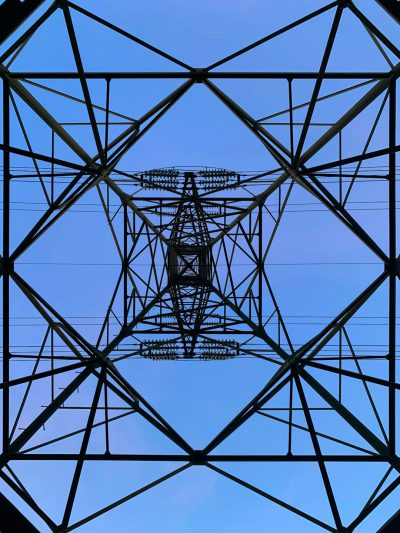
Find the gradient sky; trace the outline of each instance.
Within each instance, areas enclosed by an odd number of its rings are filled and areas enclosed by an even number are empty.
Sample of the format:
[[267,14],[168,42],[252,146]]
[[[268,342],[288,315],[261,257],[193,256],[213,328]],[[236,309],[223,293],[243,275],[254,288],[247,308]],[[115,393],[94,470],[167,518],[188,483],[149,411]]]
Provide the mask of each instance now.
[[[383,270],[378,258],[310,195],[295,186],[269,257],[267,272],[294,342],[300,345],[317,333]],[[204,67],[329,2],[318,0],[179,1],[149,0],[145,2],[89,0],[76,3],[193,66]],[[261,531],[276,533],[321,531],[314,525],[205,468],[194,467],[81,528],[81,532],[199,533]],[[94,343],[119,272],[118,256],[96,192],[92,190],[20,258],[15,269],[90,341]],[[231,361],[183,362],[126,361],[118,368],[197,450],[203,447],[265,384],[276,368],[256,358],[239,358]],[[172,166],[212,166],[245,171],[269,171],[277,166],[263,146],[207,88],[197,83],[123,159],[119,168],[130,171]],[[332,22],[333,11],[223,66],[222,71],[317,71]],[[333,523],[316,463],[249,464],[220,465],[232,473],[327,522]],[[76,14],[73,18],[85,68],[89,71],[175,71],[181,68]],[[175,464],[86,463],[72,517],[74,522],[175,468]],[[61,13],[56,13],[32,38],[10,69],[16,71],[76,71]],[[361,24],[349,12],[344,14],[327,71],[387,71],[389,66]],[[353,520],[386,470],[385,464],[343,464],[327,466],[345,525]],[[71,467],[65,464],[21,461],[12,466],[46,511],[60,519],[71,478]],[[284,110],[288,104],[287,81],[268,80],[219,80],[216,84],[256,119]],[[349,197],[351,213],[386,252],[388,244],[387,184],[371,180],[357,184]],[[181,80],[130,80],[111,83],[111,109],[136,119],[180,85]],[[216,453],[285,453],[286,426],[260,416],[254,417],[217,449]],[[359,352],[385,353],[387,342],[387,283],[358,312],[348,331]],[[134,414],[114,424],[113,451],[123,453],[180,453],[178,449]],[[44,198],[38,184],[14,180],[12,187],[12,250],[42,214]],[[13,285],[11,342],[20,353],[41,342],[45,329],[35,310]],[[313,120],[327,125],[311,127],[305,149],[369,89],[370,84],[317,106]],[[343,157],[360,154],[383,97],[372,104],[343,132]],[[61,122],[86,120],[83,107],[26,84],[27,89]],[[343,402],[374,431],[380,432],[360,383],[343,380]],[[86,412],[59,412],[32,441],[33,445],[84,425]],[[34,150],[48,155],[50,149],[50,130],[17,98]],[[316,428],[364,447],[365,443],[332,412],[314,412]],[[371,0],[354,2],[398,46],[398,26]],[[399,507],[397,491],[356,531],[373,532]],[[19,424],[24,428],[50,399],[49,383],[36,383],[31,407],[27,408]],[[97,152],[88,127],[64,126],[89,154]],[[387,142],[387,105],[368,150],[384,148]],[[294,105],[308,101],[314,82],[305,80],[293,82]],[[310,161],[311,166],[339,158],[337,137]],[[70,400],[71,405],[90,405],[95,383],[92,377]],[[79,81],[47,81],[43,84],[81,98]],[[105,82],[89,82],[92,100],[99,105],[105,104]],[[47,448],[54,452],[69,452],[80,448],[80,436]],[[370,386],[385,424],[387,420],[386,396],[378,387]],[[323,82],[322,95],[356,84],[357,80]],[[310,439],[299,431],[295,433],[297,453],[312,453]],[[270,124],[268,128],[284,145],[289,143],[288,127]],[[78,157],[57,139],[56,156],[77,163]],[[101,451],[105,440],[101,429],[95,429],[88,451]],[[337,380],[316,370],[311,373],[330,390],[337,390]],[[365,362],[364,372],[385,377],[384,363]],[[388,164],[384,156],[365,163],[364,172],[374,172]],[[11,144],[26,148],[14,115]],[[306,388],[310,405],[323,408],[323,401]],[[31,161],[13,155],[12,166],[31,166]],[[69,373],[55,379],[60,389],[74,377]],[[30,372],[30,363],[22,362],[13,377]],[[335,445],[321,439],[324,453],[336,453]],[[238,262],[232,270],[239,277],[245,267]],[[287,392],[274,400],[275,407],[284,404]],[[247,197],[264,189],[260,184],[247,191]],[[305,119],[305,109],[294,114],[298,123]],[[43,525],[26,509],[27,515],[40,529]],[[337,196],[338,183],[329,183],[330,191]],[[297,412],[295,422],[304,424],[304,414]],[[277,195],[270,198],[270,207],[276,209]],[[138,272],[146,272],[147,264],[137,264]],[[114,126],[112,136],[121,132],[121,126]],[[266,221],[266,233],[272,229],[271,220]],[[337,337],[329,349],[336,351]],[[15,392],[17,402],[24,390]]]

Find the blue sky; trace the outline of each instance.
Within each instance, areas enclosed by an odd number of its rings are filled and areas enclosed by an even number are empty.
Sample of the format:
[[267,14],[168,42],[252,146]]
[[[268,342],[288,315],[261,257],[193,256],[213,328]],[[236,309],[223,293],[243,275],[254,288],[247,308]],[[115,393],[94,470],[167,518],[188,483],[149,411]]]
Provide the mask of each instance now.
[[[375,255],[310,194],[295,185],[265,267],[294,343],[300,346],[319,331],[382,272],[383,265]],[[306,14],[325,5],[327,1],[182,1],[114,2],[88,0],[76,3],[193,66],[204,67]],[[90,342],[95,342],[120,270],[118,253],[94,188],[18,259],[15,270]],[[126,531],[186,533],[231,531],[312,532],[321,529],[204,467],[194,467],[79,529],[84,532]],[[118,369],[196,450],[202,448],[263,387],[277,367],[252,357],[223,361],[162,362],[136,359],[119,363]],[[277,163],[245,126],[203,84],[195,84],[120,162],[119,168],[128,171],[174,166],[212,166],[244,172],[273,170]],[[317,464],[312,463],[220,464],[220,467],[328,523],[333,523]],[[317,71],[333,18],[333,11],[222,66],[219,71]],[[183,69],[75,13],[72,18],[86,71],[175,71]],[[72,523],[127,494],[178,466],[170,463],[86,463],[72,516]],[[10,68],[14,71],[76,71],[61,13],[57,13],[35,34]],[[390,67],[354,14],[344,13],[327,71],[388,71]],[[12,468],[49,514],[60,521],[71,478],[71,466],[61,462],[15,461]],[[384,473],[386,464],[327,464],[345,525],[355,518]],[[289,104],[287,80],[215,80],[215,84],[256,119],[285,110]],[[387,252],[387,183],[370,179],[357,181],[349,197],[349,212]],[[387,352],[387,281],[357,314],[347,329],[359,355]],[[111,82],[111,110],[137,119],[181,84],[181,80],[118,80]],[[215,453],[285,453],[287,434],[286,425],[257,415],[217,449]],[[112,450],[116,453],[179,453],[179,449],[133,413],[112,426]],[[23,179],[12,182],[11,246],[14,250],[44,211],[44,195],[36,181]],[[45,323],[14,284],[11,289],[11,341],[16,353],[34,352],[44,337]],[[23,84],[90,154],[97,152],[90,128],[65,123],[88,120],[83,107],[30,84]],[[306,149],[372,87],[368,85],[317,105],[312,121],[320,124],[310,127]],[[343,158],[360,153],[384,98],[380,96],[343,131]],[[88,412],[62,410],[30,441],[28,448],[83,426]],[[380,431],[361,384],[343,379],[343,402],[375,433]],[[51,148],[50,129],[16,96],[16,101],[35,151],[49,155]],[[313,415],[317,429],[368,449],[368,445],[333,412],[316,411]],[[396,24],[371,0],[354,2],[396,45],[400,45]],[[18,425],[25,428],[50,400],[49,381],[39,381],[32,388],[32,397]],[[395,492],[357,531],[372,532],[397,508]],[[90,405],[96,382],[91,376],[69,400],[69,406]],[[82,99],[79,81],[35,80],[51,88]],[[308,162],[311,166],[339,159],[337,136]],[[387,105],[369,146],[369,151],[387,147]],[[311,80],[293,81],[293,105],[308,102],[314,86]],[[47,447],[49,452],[70,453],[80,449],[80,435]],[[328,80],[321,85],[322,96],[355,85],[358,80]],[[384,425],[387,421],[387,396],[378,386],[370,385]],[[89,81],[92,103],[105,105],[105,82]],[[312,369],[311,374],[330,390],[337,392],[338,382],[333,374]],[[311,441],[302,431],[294,431],[295,452],[312,453]],[[56,157],[80,164],[80,160],[61,140],[55,139]],[[364,361],[363,372],[385,378],[387,370],[384,362]],[[94,429],[88,451],[104,452],[104,429]],[[386,156],[372,160],[360,168],[367,173],[381,172],[387,164]],[[288,147],[288,126],[270,124],[265,127]],[[14,114],[10,143],[25,149],[24,139]],[[246,257],[238,253],[232,270],[237,279],[244,275]],[[31,362],[14,362],[13,378],[31,372]],[[245,203],[266,187],[257,183],[241,192]],[[348,453],[333,443],[321,438],[321,447],[325,453]],[[314,407],[326,407],[322,399],[305,386],[308,402]],[[76,376],[69,372],[55,378],[58,391]],[[31,167],[31,160],[12,155],[12,167]],[[270,403],[274,408],[287,404],[287,388]],[[141,276],[149,270],[145,258],[133,266]],[[23,509],[42,532],[43,524],[22,504]],[[276,213],[278,198],[275,193],[266,204]],[[295,112],[295,121],[304,121],[307,107]],[[272,231],[272,219],[265,215],[265,235]],[[22,398],[23,386],[15,389],[14,406]],[[337,336],[327,348],[330,354],[337,353]],[[114,125],[109,138],[118,135],[125,126]],[[337,196],[338,184],[332,180],[326,186]],[[299,410],[293,421],[305,425],[304,416]],[[276,326],[268,326],[267,331],[276,339]],[[60,179],[56,190],[61,192],[67,181]],[[117,214],[115,225],[121,231],[121,217]],[[111,193],[111,202],[118,207],[118,198]],[[265,309],[271,309],[270,299],[265,297]],[[104,113],[97,111],[97,120],[104,121]],[[391,62],[396,58],[385,49]],[[287,121],[287,113],[276,120]],[[295,127],[295,141],[301,131]],[[346,368],[356,370],[353,361]]]

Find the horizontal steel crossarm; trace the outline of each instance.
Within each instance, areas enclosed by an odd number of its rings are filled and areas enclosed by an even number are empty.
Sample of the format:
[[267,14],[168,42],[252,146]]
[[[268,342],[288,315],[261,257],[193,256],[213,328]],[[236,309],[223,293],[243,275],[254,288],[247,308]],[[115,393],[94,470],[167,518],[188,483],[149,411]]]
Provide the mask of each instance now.
[[[264,462],[268,463],[277,462],[318,462],[316,455],[306,454],[295,454],[291,455],[283,454],[211,454],[203,456],[197,449],[193,454],[117,454],[113,453],[109,455],[105,454],[88,453],[85,460],[102,462],[103,461],[136,462],[194,462],[198,463],[219,462],[242,462],[246,463],[259,462]],[[59,461],[76,461],[80,456],[75,453],[23,453],[9,456],[12,461],[38,461],[42,460]],[[353,462],[358,463],[377,463],[386,462],[386,458],[376,454],[327,454],[322,456],[324,461],[349,463]]]
[[[85,79],[189,79],[199,82],[209,79],[288,79],[315,80],[318,76],[318,72],[308,72],[290,71],[280,72],[260,71],[254,72],[246,71],[224,72],[208,72],[202,68],[196,69],[192,72],[153,72],[143,71],[144,72],[133,71],[124,72],[118,71],[85,71]],[[382,71],[346,72],[333,71],[331,72],[326,72],[324,78],[338,80],[380,80],[390,77],[390,73]],[[79,79],[78,73],[74,72],[31,72],[27,71],[19,72],[14,72],[10,73],[11,78],[28,80],[37,79]]]

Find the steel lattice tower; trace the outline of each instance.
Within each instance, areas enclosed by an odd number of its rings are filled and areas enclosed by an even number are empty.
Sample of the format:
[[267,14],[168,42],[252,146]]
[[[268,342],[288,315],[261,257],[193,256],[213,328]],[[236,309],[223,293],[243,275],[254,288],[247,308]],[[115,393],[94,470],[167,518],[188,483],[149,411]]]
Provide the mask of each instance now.
[[[400,486],[396,408],[400,386],[396,373],[396,289],[400,274],[396,228],[397,80],[400,74],[400,50],[354,1],[335,0],[205,68],[194,68],[75,3],[58,0],[48,6],[39,0],[7,0],[0,5],[3,130],[3,244],[1,262],[3,309],[2,448],[0,478],[8,493],[0,497],[0,531],[38,531],[23,514],[28,507],[50,531],[70,531],[79,528],[186,470],[201,467],[225,478],[277,506],[323,531],[356,531]],[[380,270],[376,278],[304,342],[294,342],[268,269],[270,249],[280,231],[293,195],[305,194],[374,255]],[[99,328],[96,338],[89,338],[21,272],[19,262],[52,231],[59,227],[72,209],[87,198],[96,197],[119,258],[118,275]],[[136,149],[136,144],[189,92],[201,85],[257,139],[274,165],[264,172],[250,172],[228,167],[150,167],[136,172],[124,171],[120,161]],[[201,450],[192,445],[142,393],[125,361],[157,365],[180,365],[192,360],[212,366],[234,365],[242,358],[256,359],[266,367],[264,385]],[[325,47],[316,71],[229,71],[225,65],[328,14],[332,16]],[[229,464],[275,465],[315,464],[331,514],[326,520],[267,491],[231,472]],[[77,520],[73,515],[87,463],[178,463],[159,477]],[[172,64],[172,71],[87,71],[74,19],[78,16]],[[339,71],[328,69],[336,37],[347,14],[359,22],[387,63],[387,69],[377,72]],[[74,63],[72,70],[30,72],[17,70],[15,64],[29,49],[31,39],[54,17],[62,17]],[[52,465],[69,464],[72,471],[60,521],[44,508],[16,471],[22,463],[26,474],[37,461]],[[281,82],[287,106],[257,120],[218,85],[226,79]],[[332,474],[335,465],[381,465],[383,473],[351,520],[345,519]],[[138,118],[112,110],[114,84],[141,80],[175,80],[180,85]],[[374,238],[374,232],[349,209],[349,196],[367,180],[377,182],[386,199],[387,243]],[[370,339],[362,345],[353,341],[352,322],[377,293],[383,294],[387,313],[382,351],[378,353]],[[219,452],[219,447],[256,418],[277,424],[281,430],[267,434],[278,450],[272,453]],[[119,452],[115,428],[124,419],[143,421],[169,444],[159,453]],[[35,329],[30,352],[16,349],[12,313],[25,300],[46,326]],[[15,237],[11,213],[16,198],[28,203],[32,193],[27,183],[35,184],[47,207]],[[82,110],[64,122],[55,117],[54,107],[37,96],[40,90]],[[357,119],[372,108],[376,110],[365,139],[353,155],[345,155],[346,139],[362,137]],[[318,124],[327,99],[339,110],[341,96],[357,94],[334,118]],[[374,5],[400,23],[399,2],[370,0]],[[301,82],[312,84],[311,97],[300,104],[295,92]],[[50,142],[36,144],[30,126],[37,120]],[[94,104],[94,84],[102,85],[104,104]],[[273,134],[273,126],[286,127],[286,143]],[[318,412],[329,411],[333,423],[322,425]],[[397,513],[381,531],[396,531]],[[72,83],[79,87],[81,98],[69,91]],[[378,148],[372,143],[377,130],[382,141]],[[323,125],[325,133],[316,135],[314,127]],[[365,163],[378,164],[369,175]],[[30,370],[20,364],[23,359],[31,361]],[[85,134],[73,132],[75,126],[85,128]],[[322,90],[326,82],[332,88],[328,94]]]

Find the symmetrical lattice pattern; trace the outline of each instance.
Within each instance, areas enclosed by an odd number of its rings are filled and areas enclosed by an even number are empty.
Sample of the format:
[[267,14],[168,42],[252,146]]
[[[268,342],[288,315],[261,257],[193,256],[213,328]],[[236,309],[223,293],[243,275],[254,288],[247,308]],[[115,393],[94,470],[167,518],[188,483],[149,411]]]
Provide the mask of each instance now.
[[[17,505],[24,505],[52,531],[71,531],[90,523],[133,498],[183,472],[200,466],[228,479],[299,518],[299,527],[333,531],[355,531],[400,486],[400,460],[397,454],[396,398],[400,385],[396,378],[396,287],[400,273],[396,236],[396,154],[400,148],[396,140],[396,81],[400,74],[400,49],[351,1],[336,0],[205,68],[194,68],[72,2],[57,0],[0,55],[3,96],[3,247],[1,262],[3,290],[3,351],[1,480]],[[337,224],[334,231],[319,229],[328,250],[350,233],[354,248],[343,245],[350,263],[361,248],[374,258],[378,274],[356,295],[343,299],[341,310],[305,335],[292,328],[284,310],[302,293],[313,292],[300,284],[282,305],[272,280],[270,256],[292,205],[303,206],[311,201]],[[126,170],[125,161],[160,120],[199,84],[262,144],[268,170],[251,172],[233,168],[228,146],[226,168],[149,166],[139,171]],[[241,374],[256,359],[263,386],[249,399],[243,398],[239,412],[200,449],[173,427],[166,409],[158,410],[138,384],[138,370],[145,365],[170,369],[189,362],[208,365],[209,373],[242,364],[231,399],[240,397]],[[68,238],[63,222],[73,212],[96,202],[117,257],[116,280],[109,275],[92,295],[98,321],[95,335],[61,311],[69,298],[62,278],[37,280],[32,273],[24,274],[24,260],[35,247],[48,246],[47,235],[54,235],[54,243]],[[265,46],[278,41],[321,21],[327,30],[313,71],[299,71],[294,62],[292,70],[227,71],[226,67]],[[87,69],[78,30],[79,26],[99,29],[172,65],[173,71],[141,72],[123,69],[117,72]],[[122,461],[181,465],[98,507],[95,494],[80,497],[87,463],[117,463]],[[268,490],[235,471],[236,465],[272,465],[313,465],[318,475],[319,499],[309,491],[315,507],[274,495],[274,476],[267,472]],[[31,72],[17,68],[37,36],[55,18],[64,29],[74,68]],[[338,68],[335,51],[343,24],[356,23],[385,67],[372,73]],[[269,115],[256,119],[220,86],[228,80],[279,83],[279,90],[268,92]],[[131,101],[131,86],[141,80],[174,80],[180,84],[138,118],[129,117],[129,108],[114,110],[112,102]],[[337,495],[346,490],[357,492],[356,480],[334,476],[333,467],[344,464],[380,468],[371,491],[350,512]],[[46,482],[38,496],[29,487],[29,468],[39,461],[61,477],[69,467],[67,490],[57,497],[60,513],[46,505]],[[158,453],[139,452],[134,443],[124,447],[124,439],[139,422],[156,435]],[[386,313],[379,335],[357,333],[354,322],[370,306]],[[355,214],[351,207],[367,198],[372,204],[376,194],[384,194],[384,208],[378,222]],[[13,203],[39,199],[45,209],[22,219],[12,216]],[[35,318],[35,328],[14,328],[13,317],[18,307]],[[86,286],[81,282],[74,308],[82,318]],[[266,437],[259,438],[250,426],[256,419],[269,429]],[[345,278],[359,290],[358,275]],[[248,443],[257,443],[257,453],[248,452]],[[99,239],[98,248],[109,248],[105,238]],[[321,292],[319,300],[329,306],[329,298]],[[46,290],[46,283],[57,283],[57,290]],[[74,225],[77,243],[82,229]],[[329,510],[319,512],[322,499]],[[108,301],[104,310],[101,303],[104,293]],[[96,221],[93,239],[100,235]],[[376,187],[372,193],[364,191],[372,184]],[[171,130],[171,137],[186,134]],[[206,383],[202,403],[209,394]],[[197,426],[196,413],[189,422]],[[189,400],[182,395],[181,408]]]

